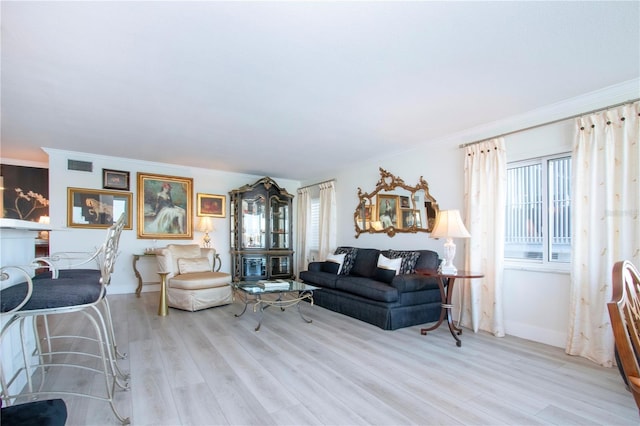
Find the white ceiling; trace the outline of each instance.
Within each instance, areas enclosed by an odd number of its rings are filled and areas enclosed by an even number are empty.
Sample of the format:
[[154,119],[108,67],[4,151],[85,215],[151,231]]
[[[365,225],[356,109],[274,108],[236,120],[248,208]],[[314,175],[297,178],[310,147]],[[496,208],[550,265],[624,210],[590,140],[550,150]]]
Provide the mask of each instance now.
[[328,166],[343,167],[359,159],[380,157],[384,153],[406,150],[485,123],[500,120],[640,77],[640,2],[158,2],[2,2],[1,101],[1,157],[46,162],[45,147],[301,180],[322,176]]

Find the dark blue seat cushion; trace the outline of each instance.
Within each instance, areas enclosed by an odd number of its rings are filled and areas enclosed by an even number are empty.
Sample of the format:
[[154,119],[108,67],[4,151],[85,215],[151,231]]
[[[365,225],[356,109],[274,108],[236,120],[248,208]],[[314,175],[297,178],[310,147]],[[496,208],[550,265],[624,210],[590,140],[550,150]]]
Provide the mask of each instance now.
[[51,400],[36,401],[4,407],[0,410],[0,424],[7,426],[15,425],[26,426],[64,426],[67,419],[67,408],[65,402],[61,399],[49,399]]
[[339,278],[336,283],[336,289],[377,301],[386,302],[394,302],[398,300],[398,290],[390,285],[369,278],[349,276]]
[[[43,278],[33,280],[33,292],[29,300],[19,311],[24,311],[65,307],[89,304],[97,302],[101,296],[102,292],[102,287],[95,277],[88,278],[61,278],[57,279]],[[5,289],[0,292],[0,311],[5,312],[10,311],[21,303],[27,295],[28,288],[26,281],[12,286]]]

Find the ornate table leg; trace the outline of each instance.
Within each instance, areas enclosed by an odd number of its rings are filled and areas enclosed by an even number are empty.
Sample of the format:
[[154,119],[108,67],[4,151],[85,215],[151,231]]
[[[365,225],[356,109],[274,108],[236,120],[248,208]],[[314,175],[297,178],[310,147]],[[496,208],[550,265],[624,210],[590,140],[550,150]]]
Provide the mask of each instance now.
[[137,263],[140,258],[140,255],[134,253],[133,258],[133,270],[136,277],[138,281],[138,285],[136,289],[136,296],[139,298],[142,290],[143,282],[142,277],[140,273],[137,269]]
[[462,333],[462,329],[458,328],[454,323],[451,316],[453,290],[455,281],[455,277],[449,277],[446,286],[446,294],[444,289],[445,285],[444,280],[447,278],[441,277],[438,280],[442,303],[440,317],[436,324],[428,328],[423,328],[420,330],[422,335],[426,335],[428,331],[436,330],[446,318],[447,324],[451,334],[454,338],[458,347],[461,347],[462,343],[458,336]]

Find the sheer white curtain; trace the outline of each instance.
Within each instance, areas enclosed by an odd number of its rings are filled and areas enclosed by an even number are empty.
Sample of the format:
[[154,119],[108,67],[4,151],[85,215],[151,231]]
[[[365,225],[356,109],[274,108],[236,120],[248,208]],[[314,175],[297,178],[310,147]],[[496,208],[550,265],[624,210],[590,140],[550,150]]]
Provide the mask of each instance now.
[[323,261],[330,252],[336,248],[337,234],[337,223],[336,200],[334,182],[332,181],[320,184],[320,208],[319,229],[320,233],[319,242],[319,259]]
[[298,189],[297,212],[298,216],[296,237],[297,239],[297,270],[294,272],[299,276],[299,272],[306,270],[309,260],[309,254],[310,250],[308,244],[311,239],[310,233],[311,229],[310,216],[311,210],[310,187]]
[[[476,332],[481,329],[500,337],[504,336],[503,301],[503,270],[507,163],[503,137],[467,146],[465,152],[465,222],[472,237],[466,242],[465,269],[471,272],[482,272],[485,278],[472,280],[468,283],[461,283],[464,311],[462,316],[464,325],[471,328]],[[465,291],[467,284],[470,291]]]
[[572,215],[572,263],[570,319],[566,353],[584,357],[604,366],[612,366],[614,362],[614,343],[606,305],[611,298],[611,277],[613,264],[618,260],[628,259],[636,265],[640,264],[640,226],[638,218],[640,206],[640,150],[639,145],[640,125],[640,102],[623,106],[576,119],[576,134],[573,152]]

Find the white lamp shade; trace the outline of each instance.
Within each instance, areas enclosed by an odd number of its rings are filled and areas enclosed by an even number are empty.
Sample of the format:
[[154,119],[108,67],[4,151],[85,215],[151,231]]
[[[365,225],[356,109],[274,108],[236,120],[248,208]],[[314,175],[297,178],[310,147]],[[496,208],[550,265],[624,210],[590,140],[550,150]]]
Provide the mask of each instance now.
[[205,233],[209,232],[213,230],[213,227],[211,217],[205,216],[206,217],[201,217],[198,226],[198,230]]
[[471,236],[462,221],[459,210],[443,210],[438,212],[433,230],[430,235],[431,238],[470,238]]

